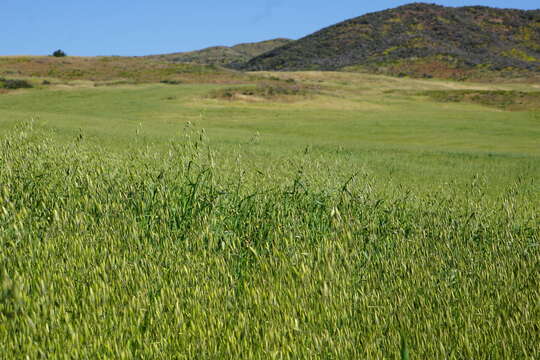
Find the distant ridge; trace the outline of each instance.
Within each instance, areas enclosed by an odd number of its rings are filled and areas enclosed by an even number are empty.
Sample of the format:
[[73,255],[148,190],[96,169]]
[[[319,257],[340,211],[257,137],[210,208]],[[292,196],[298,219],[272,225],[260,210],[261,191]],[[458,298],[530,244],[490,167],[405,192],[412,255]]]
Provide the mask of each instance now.
[[239,66],[252,58],[281,46],[286,45],[293,40],[282,38],[276,39],[251,43],[243,43],[231,47],[223,46],[215,46],[196,51],[175,53],[170,54],[149,56],[149,57],[173,62],[186,63],[194,63],[207,65],[234,66]]
[[368,14],[333,25],[301,39],[271,50],[248,61],[242,68],[246,70],[276,70],[280,71],[311,70],[367,69],[371,71],[410,75],[457,77],[472,71],[501,71],[540,72],[540,10],[527,11],[476,6],[455,8],[423,3],[414,3],[392,9]]

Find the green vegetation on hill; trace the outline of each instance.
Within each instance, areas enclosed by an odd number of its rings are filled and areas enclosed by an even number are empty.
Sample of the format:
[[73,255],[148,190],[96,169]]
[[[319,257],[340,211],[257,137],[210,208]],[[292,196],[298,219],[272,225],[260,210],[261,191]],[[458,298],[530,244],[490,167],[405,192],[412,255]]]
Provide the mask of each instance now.
[[479,76],[487,72],[504,72],[509,75],[520,75],[540,72],[540,10],[528,11],[490,8],[486,7],[465,7],[453,8],[429,4],[415,3],[393,9],[369,14],[340,23],[261,55],[249,61],[244,68],[250,70],[333,70],[346,68],[397,75],[426,76],[465,78],[469,76]]
[[206,64],[235,67],[239,67],[249,60],[259,55],[289,43],[293,40],[279,38],[276,39],[252,43],[245,43],[236,45],[231,47],[223,46],[216,46],[196,51],[161,55],[151,56],[149,57],[173,62],[186,63]]

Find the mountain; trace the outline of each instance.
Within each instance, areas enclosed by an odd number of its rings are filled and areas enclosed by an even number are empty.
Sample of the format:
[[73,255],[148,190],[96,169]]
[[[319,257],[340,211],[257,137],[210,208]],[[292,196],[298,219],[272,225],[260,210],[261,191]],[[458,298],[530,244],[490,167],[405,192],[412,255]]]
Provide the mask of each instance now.
[[491,71],[510,70],[536,73],[540,71],[540,9],[531,11],[474,6],[470,7],[446,7],[432,4],[414,3],[403,6],[354,18],[329,27],[296,41],[289,43],[253,58],[242,67],[246,70],[318,70],[363,69],[386,73],[403,73],[412,75],[457,76],[468,71]]
[[281,46],[285,45],[291,42],[292,40],[281,38],[270,40],[260,42],[239,44],[231,47],[223,46],[219,46],[211,47],[195,51],[151,56],[149,57],[173,62],[190,63],[194,63],[210,65],[235,66],[246,62],[252,58]]

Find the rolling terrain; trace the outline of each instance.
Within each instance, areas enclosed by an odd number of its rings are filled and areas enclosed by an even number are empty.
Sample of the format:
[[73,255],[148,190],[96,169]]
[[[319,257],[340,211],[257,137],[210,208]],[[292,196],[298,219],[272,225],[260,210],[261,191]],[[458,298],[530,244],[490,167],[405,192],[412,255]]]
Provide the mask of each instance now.
[[0,77],[8,79],[31,79],[35,82],[69,83],[73,81],[90,81],[94,85],[129,83],[134,84],[139,83],[172,82],[194,82],[198,83],[211,82],[217,82],[232,83],[245,80],[246,76],[239,72],[234,72],[217,66],[196,64],[174,63],[138,57],[63,57],[59,58],[38,56],[12,56],[8,57],[0,57]]
[[359,70],[396,75],[457,78],[478,77],[490,72],[504,73],[508,76],[540,72],[540,10],[529,11],[483,7],[445,7],[431,4],[415,3],[388,10],[369,14],[337,24],[253,58],[243,68],[249,70],[336,70],[340,69]]
[[540,121],[537,83],[480,83],[400,78],[339,72],[266,72],[236,77],[234,82],[223,82],[223,73],[175,74],[186,81],[160,83],[158,72],[151,82],[144,67],[132,72],[134,79],[105,80],[106,73],[116,76],[114,61],[111,69],[83,72],[88,77],[1,79],[0,116],[0,345],[6,358],[62,357],[67,349],[76,358],[230,358],[339,359],[415,357],[420,358],[537,358],[538,290],[536,275],[539,264],[538,199]]
[[239,67],[251,59],[257,56],[289,43],[293,40],[279,38],[270,40],[253,43],[245,43],[236,45],[231,47],[223,46],[216,46],[196,51],[176,53],[160,55],[148,56],[152,58],[174,62],[187,63],[193,63],[209,65],[217,65],[231,67]]

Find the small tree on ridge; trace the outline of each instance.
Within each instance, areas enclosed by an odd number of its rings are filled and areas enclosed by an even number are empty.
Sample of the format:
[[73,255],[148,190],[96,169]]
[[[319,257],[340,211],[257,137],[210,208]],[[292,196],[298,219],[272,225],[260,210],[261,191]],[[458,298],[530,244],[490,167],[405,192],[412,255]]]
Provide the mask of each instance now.
[[63,51],[59,49],[59,50],[54,51],[53,56],[56,57],[64,57],[68,55]]

